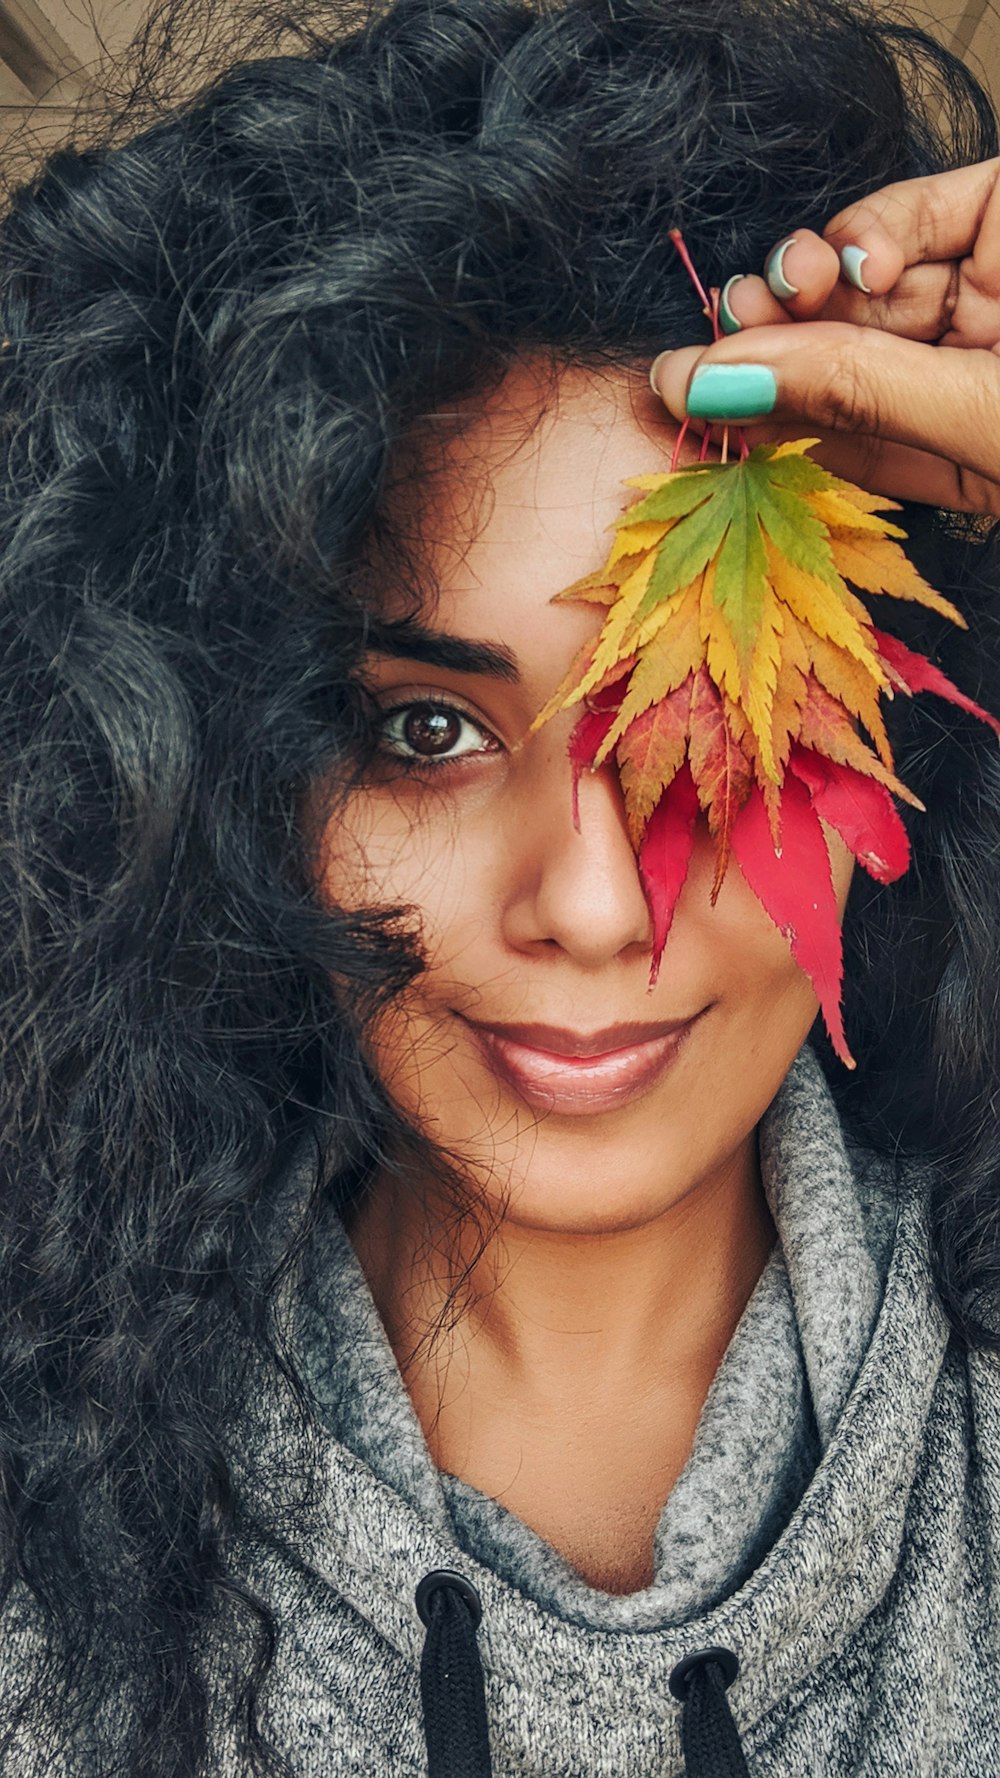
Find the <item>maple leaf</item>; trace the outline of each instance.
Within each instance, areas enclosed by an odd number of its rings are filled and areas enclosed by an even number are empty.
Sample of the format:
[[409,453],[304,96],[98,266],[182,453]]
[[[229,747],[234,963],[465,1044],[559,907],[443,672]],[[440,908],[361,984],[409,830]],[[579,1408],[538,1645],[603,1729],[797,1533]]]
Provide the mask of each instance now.
[[930,660],[911,651],[898,639],[876,631],[875,635],[881,657],[895,683],[908,694],[923,690],[932,691],[988,724],[1000,735],[1000,721],[963,693]]
[[661,960],[677,903],[686,878],[694,841],[695,826],[699,810],[698,795],[689,766],[685,763],[678,769],[668,789],[659,800],[646,826],[638,856],[640,874],[652,915],[653,936],[650,986],[655,985]]
[[837,1054],[852,1067],[838,1007],[841,977],[839,926],[822,823],[837,832],[862,866],[887,883],[908,867],[908,843],[892,797],[924,807],[896,776],[880,699],[931,690],[1000,729],[1000,722],[959,691],[934,665],[876,628],[859,593],[914,601],[967,628],[959,610],[926,582],[899,547],[906,534],[887,517],[899,505],[831,475],[808,455],[816,439],[761,445],[733,463],[703,462],[626,482],[641,495],[615,519],[606,563],[555,595],[604,607],[601,625],[532,725],[531,733],[559,712],[587,703],[570,739],[575,799],[579,775],[614,758],[622,784],[628,828],[653,920],[651,979],[655,977],[686,872],[699,810],[716,845],[715,901],[732,856],[812,981]]
[[741,746],[727,722],[723,702],[704,667],[692,680],[688,751],[688,758],[699,800],[707,815],[709,830],[718,843],[717,863],[712,892],[713,905],[717,899],[728,861],[731,830],[738,810],[745,801],[752,783],[752,769]]
[[897,598],[916,600],[955,622],[961,629],[969,626],[954,604],[930,588],[898,547],[887,537],[880,539],[861,533],[834,530],[831,534],[831,548],[839,571],[860,589]]
[[[892,697],[892,689],[887,678],[884,688],[860,662],[832,646],[827,640],[807,631],[802,635],[809,666],[819,684],[865,727],[883,763],[891,767],[892,755],[879,703],[879,693],[882,688]],[[878,654],[879,666],[884,669],[886,663]]]
[[843,1027],[840,1005],[843,972],[839,914],[834,891],[828,847],[808,787],[795,773],[789,772],[782,791],[782,841],[780,851],[774,849],[761,794],[755,786],[734,823],[731,839],[733,854],[747,883],[789,943],[794,959],[811,979],[834,1049],[849,1066],[853,1065]]
[[653,704],[658,702],[677,689],[692,674],[698,671],[703,655],[700,629],[698,588],[694,586],[682,597],[673,622],[664,624],[642,650],[614,722],[603,742],[595,761],[600,765],[631,723]]
[[683,763],[689,745],[692,675],[684,684],[645,711],[631,725],[618,745],[616,757],[625,798],[626,814],[633,845],[638,849],[646,826],[657,804]]
[[589,711],[577,722],[571,736],[568,750],[573,772],[572,812],[574,827],[580,829],[579,805],[579,783],[584,770],[593,766],[595,757],[609,729],[615,721],[617,711],[612,703],[609,708]]
[[888,789],[852,768],[829,760],[822,755],[796,744],[791,749],[790,768],[808,788],[815,812],[838,832],[859,863],[879,882],[891,883],[906,871],[909,861],[909,841]]
[[825,690],[816,677],[811,675],[807,683],[807,697],[801,713],[798,738],[810,748],[834,761],[852,766],[859,772],[870,776],[916,807],[922,809],[924,805],[866,745],[846,718],[843,706]]
[[623,579],[596,642],[588,644],[568,676],[539,714],[532,727],[537,728],[559,710],[581,701],[612,674],[621,671],[622,662],[633,651],[628,642],[628,630],[636,608],[643,598],[657,560],[655,551],[650,550],[641,557],[638,564],[632,563],[628,575]]

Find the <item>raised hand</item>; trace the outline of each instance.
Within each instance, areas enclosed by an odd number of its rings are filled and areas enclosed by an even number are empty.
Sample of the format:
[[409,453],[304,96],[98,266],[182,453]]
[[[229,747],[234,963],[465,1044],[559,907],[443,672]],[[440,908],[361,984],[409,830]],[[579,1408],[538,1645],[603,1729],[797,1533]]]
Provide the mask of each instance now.
[[817,455],[838,472],[889,496],[1000,516],[1000,158],[958,170],[885,187],[832,218],[822,233],[795,229],[775,246],[761,276],[734,274],[724,287],[721,317],[727,336],[706,348],[683,348],[657,358],[650,379],[675,418],[690,414],[693,426],[716,421],[744,422],[749,439],[816,433],[825,440]]

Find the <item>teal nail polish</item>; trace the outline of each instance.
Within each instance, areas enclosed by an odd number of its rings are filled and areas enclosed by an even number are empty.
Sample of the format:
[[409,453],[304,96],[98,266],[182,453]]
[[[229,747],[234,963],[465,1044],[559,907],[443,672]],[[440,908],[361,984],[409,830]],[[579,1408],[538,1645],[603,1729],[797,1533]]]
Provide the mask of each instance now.
[[862,275],[862,267],[868,256],[867,251],[853,245],[848,245],[842,249],[839,257],[843,275],[854,288],[865,294],[872,294]]
[[741,331],[743,325],[733,313],[729,304],[729,293],[734,285],[743,279],[746,274],[735,274],[728,279],[720,292],[719,307],[719,319],[722,330],[726,335],[731,335]]
[[725,419],[734,421],[764,416],[774,409],[777,399],[777,383],[773,371],[767,366],[750,363],[735,364],[715,364],[701,367],[695,373],[688,392],[687,411],[694,418],[713,420]]
[[774,296],[780,300],[785,301],[800,294],[799,288],[790,283],[784,273],[784,257],[788,249],[795,244],[795,236],[786,239],[775,248],[766,262],[765,271],[766,280]]

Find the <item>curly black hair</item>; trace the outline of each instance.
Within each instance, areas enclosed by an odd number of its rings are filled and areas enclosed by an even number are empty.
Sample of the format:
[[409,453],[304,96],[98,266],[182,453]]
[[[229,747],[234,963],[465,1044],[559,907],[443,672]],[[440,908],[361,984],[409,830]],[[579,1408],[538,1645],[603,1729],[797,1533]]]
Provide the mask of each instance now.
[[[9,1624],[29,1605],[43,1631],[30,1682],[1,1688],[3,1771],[26,1733],[68,1773],[73,1736],[88,1725],[87,1777],[182,1778],[209,1770],[204,1639],[220,1638],[247,1771],[281,1771],[258,1716],[277,1624],[231,1561],[230,1534],[263,1510],[230,1459],[248,1351],[297,1385],[273,1307],[308,1228],[316,1193],[275,1241],[276,1206],[289,1147],[314,1140],[317,1174],[347,1202],[398,1127],[361,1053],[365,1021],[420,969],[419,946],[400,909],[341,914],[317,904],[299,810],[309,784],[348,782],[365,744],[367,714],[353,677],[378,610],[362,570],[372,540],[391,552],[391,468],[429,410],[492,385],[528,349],[564,364],[640,366],[665,346],[705,337],[703,318],[667,236],[679,224],[707,282],[756,265],[789,223],[815,225],[870,188],[996,153],[993,112],[971,75],[921,32],[847,0],[414,0],[255,10],[243,57],[204,36],[205,6],[167,0],[144,31],[118,111],[87,146],[59,150],[10,194],[0,226],[2,480],[0,484],[0,892],[4,1089],[0,1111],[0,1552]],[[997,951],[1000,928],[1000,756],[982,724],[932,700],[896,698],[889,726],[901,774],[928,806],[909,822],[915,860],[891,890],[857,872],[845,922],[847,1031],[859,1068],[847,1081],[817,1029],[813,1038],[846,1117],[869,1144],[934,1160],[934,1268],[958,1337],[996,1344],[1000,1274]],[[920,561],[971,617],[967,636],[914,606],[892,626],[994,706],[1000,648],[993,544],[911,513]],[[176,45],[205,39],[203,81],[181,101]],[[420,561],[399,541],[398,575],[420,597]]]

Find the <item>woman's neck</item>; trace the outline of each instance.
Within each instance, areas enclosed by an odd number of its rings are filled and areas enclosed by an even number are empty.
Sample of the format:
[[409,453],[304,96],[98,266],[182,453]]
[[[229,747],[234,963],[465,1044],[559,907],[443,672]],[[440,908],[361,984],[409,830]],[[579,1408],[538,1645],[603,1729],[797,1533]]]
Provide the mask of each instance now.
[[[511,1213],[480,1253],[479,1225],[463,1227],[449,1238],[419,1194],[386,1181],[374,1188],[352,1230],[352,1239],[408,1383],[422,1357],[440,1372],[443,1348],[495,1371],[508,1389],[533,1399],[641,1385],[644,1378],[703,1378],[707,1388],[775,1240],[756,1157],[756,1134],[752,1133],[728,1164],[643,1227],[584,1234],[522,1227]],[[463,1280],[456,1326],[456,1278]],[[433,1334],[449,1325],[453,1334]]]
[[[687,1459],[711,1380],[773,1245],[774,1232],[760,1180],[754,1132],[736,1155],[653,1221],[588,1235],[524,1227],[510,1214],[484,1255],[476,1257],[476,1228],[460,1225],[446,1264],[445,1221],[426,1214],[427,1198],[382,1179],[350,1224],[351,1238],[370,1284],[436,1466],[498,1501],[559,1552],[590,1585],[616,1594],[637,1591],[653,1579],[655,1530],[664,1503]],[[459,1321],[447,1317],[449,1281],[469,1268]],[[442,1323],[445,1332],[433,1342],[420,1337]]]

